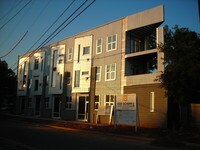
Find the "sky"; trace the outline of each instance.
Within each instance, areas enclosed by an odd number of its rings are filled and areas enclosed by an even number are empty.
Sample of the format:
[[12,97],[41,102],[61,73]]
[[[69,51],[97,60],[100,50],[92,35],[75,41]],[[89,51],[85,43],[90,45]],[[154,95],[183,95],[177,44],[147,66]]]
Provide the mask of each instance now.
[[[0,59],[6,61],[9,67],[15,71],[17,66],[15,65],[18,59],[18,56],[30,51],[38,48],[63,22],[65,20],[82,4],[83,4],[85,0],[0,0]],[[164,5],[165,21],[162,25],[167,25],[171,28],[176,25],[180,27],[186,27],[193,31],[200,33],[200,26],[198,4],[198,0],[97,0],[92,4],[93,0],[89,0],[70,18],[75,20],[70,22],[70,19],[63,25],[68,24],[65,28],[50,41],[45,45],[56,42],[84,31],[124,17],[155,7],[159,5]],[[62,16],[58,20],[58,18],[62,13],[72,2],[72,4]],[[86,7],[91,3],[92,3],[86,10],[80,13]],[[77,17],[75,17],[79,13],[81,14]],[[46,30],[51,26],[50,30]]]

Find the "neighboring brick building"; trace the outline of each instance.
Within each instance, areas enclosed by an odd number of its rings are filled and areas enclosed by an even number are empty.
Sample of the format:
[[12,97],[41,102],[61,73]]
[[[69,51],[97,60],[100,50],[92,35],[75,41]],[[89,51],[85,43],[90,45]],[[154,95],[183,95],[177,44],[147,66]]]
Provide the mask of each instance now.
[[[157,49],[157,45],[164,42],[164,35],[163,27],[159,27],[164,21],[164,8],[162,5],[157,7],[125,17],[86,31],[57,42],[53,43],[38,50],[33,51],[19,57],[18,74],[17,112],[22,114],[52,118],[60,118],[66,120],[76,120],[94,122],[98,106],[114,105],[115,96],[119,94],[128,94],[135,93],[138,100],[140,125],[148,127],[166,127],[167,115],[167,99],[164,95],[164,90],[160,87],[160,83],[156,78],[164,71],[163,60],[163,53]],[[105,117],[102,122],[106,121]]]

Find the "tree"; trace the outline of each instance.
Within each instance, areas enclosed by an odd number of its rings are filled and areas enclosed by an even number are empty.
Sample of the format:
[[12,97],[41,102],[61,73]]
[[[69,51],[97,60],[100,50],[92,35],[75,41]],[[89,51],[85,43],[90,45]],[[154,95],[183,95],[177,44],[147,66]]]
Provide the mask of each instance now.
[[[200,103],[200,39],[199,35],[195,32],[191,31],[187,28],[180,28],[176,25],[171,31],[166,25],[165,30],[165,43],[159,45],[160,50],[164,52],[164,59],[165,69],[164,73],[160,76],[161,84],[166,90],[166,94],[169,100],[169,104],[178,104],[179,108],[179,117],[180,122],[179,122],[181,126],[187,126],[189,121],[189,104],[194,103]],[[173,114],[176,115],[178,114]]]
[[17,85],[15,73],[10,69],[8,69],[8,65],[5,61],[1,61],[0,59],[0,105],[2,108],[2,105],[9,104],[13,104],[16,97],[16,85]]

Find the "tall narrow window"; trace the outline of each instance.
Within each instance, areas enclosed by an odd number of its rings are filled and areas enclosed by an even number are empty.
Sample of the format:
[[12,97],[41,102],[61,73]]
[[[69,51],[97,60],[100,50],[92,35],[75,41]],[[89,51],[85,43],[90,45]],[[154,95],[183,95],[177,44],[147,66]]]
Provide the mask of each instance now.
[[72,97],[70,96],[71,97],[66,97],[66,107],[64,108],[68,109],[72,109]]
[[107,51],[109,51],[116,50],[117,46],[117,35],[113,35],[108,37],[107,38]]
[[34,62],[34,70],[37,70],[39,67],[39,59],[37,57]]
[[43,69],[43,58],[41,61],[41,73]]
[[78,48],[78,57],[77,61],[79,64],[80,58],[80,49],[81,45],[79,43]]
[[96,72],[96,81],[99,82],[101,81],[101,66],[98,66]]
[[105,76],[105,80],[107,81],[114,80],[116,79],[116,64],[110,64],[105,66],[107,67],[104,69],[106,69],[105,74],[106,72]]
[[154,100],[155,96],[154,98],[154,92],[150,92],[150,112],[154,112]]
[[38,79],[35,79],[34,90],[37,91],[38,91],[39,82]]
[[95,95],[95,99],[94,104],[95,102],[94,106],[95,110],[98,110],[98,108],[100,101],[100,96],[99,95]]
[[74,86],[75,87],[79,87],[80,85],[80,70],[76,70],[75,73]]
[[102,39],[98,39],[96,42],[96,54],[98,54],[102,53]]
[[53,62],[52,67],[52,72],[51,83],[51,87],[55,87],[56,85],[56,74],[57,66],[58,52],[59,51],[55,50],[53,52],[53,60],[52,64]]
[[62,89],[62,74],[60,74],[60,89]]
[[53,52],[53,71],[57,70],[56,69],[58,56],[58,52],[59,51],[55,50]]
[[68,61],[71,61],[72,59],[72,53],[73,49],[71,48],[69,48],[68,51]]
[[44,108],[47,109],[49,108],[49,97],[45,97],[44,102]]
[[71,82],[71,76],[70,72],[66,72],[67,84],[70,84]]

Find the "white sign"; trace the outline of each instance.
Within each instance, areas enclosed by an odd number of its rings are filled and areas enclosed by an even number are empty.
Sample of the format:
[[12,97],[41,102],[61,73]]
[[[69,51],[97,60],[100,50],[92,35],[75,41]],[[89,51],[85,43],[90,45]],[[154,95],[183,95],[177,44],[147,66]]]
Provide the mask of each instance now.
[[116,102],[116,110],[136,110],[136,94],[128,94],[124,95],[117,95]]
[[136,125],[136,129],[137,128],[138,120],[138,110],[137,103],[136,94],[125,94],[121,95],[117,95],[116,98],[115,106],[116,104],[115,113],[115,124],[123,124]]

